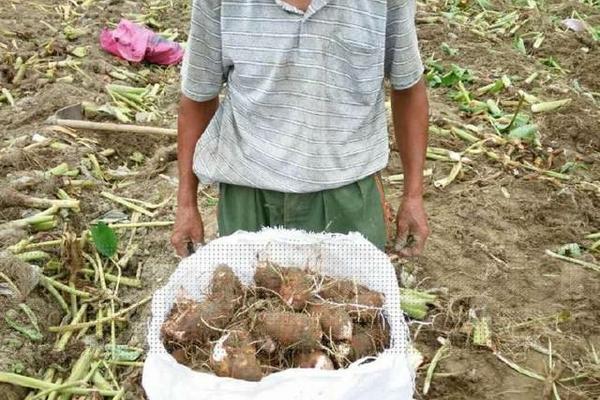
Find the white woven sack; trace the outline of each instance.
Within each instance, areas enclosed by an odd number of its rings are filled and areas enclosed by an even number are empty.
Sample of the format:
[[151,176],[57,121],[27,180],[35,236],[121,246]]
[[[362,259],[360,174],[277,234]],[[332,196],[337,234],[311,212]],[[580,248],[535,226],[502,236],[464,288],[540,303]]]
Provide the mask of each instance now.
[[[412,400],[414,376],[409,360],[407,327],[400,306],[400,294],[394,269],[387,256],[360,235],[317,234],[277,229],[265,229],[257,233],[240,232],[213,241],[182,261],[165,287],[155,293],[152,303],[152,316],[148,331],[149,353],[143,369],[143,385],[149,400],[363,400],[367,399],[390,400]],[[302,266],[329,276],[353,279],[358,283],[385,294],[384,312],[391,326],[391,346],[371,362],[357,361],[348,368],[332,371],[308,369],[290,369],[269,375],[258,382],[248,382],[194,371],[176,362],[163,346],[160,335],[160,328],[179,294],[183,291],[194,299],[201,300],[208,286],[214,267],[222,262],[228,264],[244,284],[251,284],[257,257],[274,261],[286,266]]]

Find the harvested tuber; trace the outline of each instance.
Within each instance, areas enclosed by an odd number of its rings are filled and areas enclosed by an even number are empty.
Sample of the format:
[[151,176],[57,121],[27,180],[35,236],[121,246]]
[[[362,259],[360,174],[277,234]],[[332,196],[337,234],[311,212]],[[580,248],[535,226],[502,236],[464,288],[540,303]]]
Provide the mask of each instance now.
[[191,364],[190,360],[184,348],[177,348],[170,353],[173,357],[178,363],[183,365],[187,365]]
[[338,279],[313,273],[308,270],[295,267],[287,268],[264,260],[256,266],[253,287],[244,287],[231,268],[224,264],[216,265],[205,298],[200,302],[188,299],[178,301],[162,326],[161,331],[165,347],[178,362],[196,370],[211,371],[218,376],[258,382],[264,376],[290,367],[329,370],[346,367],[352,362],[365,357],[375,356],[390,345],[390,330],[382,310],[385,299],[383,295],[347,279]]
[[232,314],[232,310],[229,304],[217,301],[206,300],[200,303],[195,301],[186,299],[178,303],[169,317],[160,330],[167,341],[173,341],[181,344],[192,343],[203,343],[218,338],[221,329],[225,328],[231,319]]
[[371,322],[380,314],[384,303],[384,296],[380,293],[371,290],[363,286],[349,280],[334,280],[329,278],[318,293],[322,298],[339,304],[347,304],[346,308],[349,314],[355,321],[364,322]]
[[272,262],[268,261],[262,261],[257,264],[254,276],[254,281],[257,288],[262,288],[270,290],[276,292],[278,292],[281,286],[283,279],[282,268],[278,265]]
[[273,354],[276,352],[277,348],[277,344],[274,340],[269,337],[262,337],[255,340],[255,344],[257,348],[257,351],[268,355]]
[[202,303],[191,300],[184,300],[178,303],[169,317],[162,327],[161,331],[165,339],[183,344],[188,343],[202,343],[218,338],[222,329],[230,322],[239,303],[243,292],[241,283],[229,266],[220,265],[214,270],[210,286],[210,292]]
[[377,353],[377,345],[375,339],[367,332],[358,330],[351,340],[351,352],[349,358],[353,361],[357,360],[366,356],[373,355]]
[[371,322],[381,315],[384,302],[383,294],[368,290],[356,295],[354,299],[349,301],[347,308],[348,313],[354,320],[362,322]]
[[326,354],[321,351],[313,351],[309,352],[300,352],[295,354],[294,359],[294,366],[298,368],[309,368],[325,370],[333,370],[334,368],[333,362],[331,360]]
[[389,343],[389,330],[387,327],[383,327],[379,322],[366,327],[356,324],[354,328],[355,333],[350,342],[352,350],[348,358],[353,361],[369,356],[374,356],[384,350],[384,349]]
[[363,291],[368,291],[368,289],[350,280],[345,279],[341,280],[337,280],[332,278],[327,278],[318,294],[322,297],[322,298],[336,302],[342,303],[347,300],[352,299],[359,293]]
[[270,337],[282,347],[290,347],[308,349],[318,348],[323,334],[318,319],[312,316],[290,312],[262,312],[258,316],[256,329],[261,337]]
[[335,341],[348,340],[352,339],[353,325],[352,320],[344,306],[338,306],[325,303],[319,303],[317,304],[310,304],[308,311],[319,319],[322,330],[326,336]]
[[298,268],[288,268],[283,271],[283,280],[278,292],[286,304],[292,307],[295,311],[300,311],[304,309],[311,295],[312,287],[312,282],[308,274]]
[[262,377],[262,372],[261,367],[256,358],[256,349],[250,340],[249,333],[242,331],[233,331],[224,335],[217,341],[212,350],[209,363],[217,376],[224,377],[228,377],[250,381],[259,381]]
[[235,301],[243,296],[243,291],[241,283],[238,278],[230,267],[222,263],[221,265],[217,266],[213,274],[210,287],[210,297],[214,299],[218,298],[230,301]]

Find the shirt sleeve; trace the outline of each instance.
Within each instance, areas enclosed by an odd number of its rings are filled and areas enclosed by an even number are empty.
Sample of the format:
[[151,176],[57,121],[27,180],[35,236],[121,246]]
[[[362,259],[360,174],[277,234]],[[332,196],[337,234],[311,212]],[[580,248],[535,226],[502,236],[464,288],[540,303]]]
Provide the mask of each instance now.
[[221,25],[220,21],[221,7],[221,0],[193,0],[190,30],[187,45],[185,51],[181,73],[181,91],[187,97],[198,102],[210,100],[218,95],[226,78],[226,72],[223,66],[221,44]]
[[410,88],[420,80],[424,71],[424,67],[421,58],[418,43],[415,23],[416,5],[416,0],[388,0],[386,39],[385,70],[386,77],[388,78],[392,87],[397,90]]

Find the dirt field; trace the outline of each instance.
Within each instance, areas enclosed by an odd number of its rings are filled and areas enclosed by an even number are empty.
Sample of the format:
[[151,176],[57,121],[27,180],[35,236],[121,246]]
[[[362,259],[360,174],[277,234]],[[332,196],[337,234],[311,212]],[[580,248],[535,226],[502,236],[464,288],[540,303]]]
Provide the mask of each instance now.
[[[585,237],[600,231],[600,6],[592,1],[499,1],[439,0],[419,3],[417,20],[422,52],[430,84],[431,128],[426,200],[432,232],[425,254],[417,260],[395,261],[399,272],[413,276],[402,283],[439,293],[439,302],[424,321],[410,321],[415,346],[423,355],[415,399],[600,399],[600,236]],[[173,221],[175,206],[176,172],[172,138],[70,130],[44,125],[44,121],[62,107],[85,101],[101,105],[112,102],[104,87],[112,82],[139,87],[159,83],[161,92],[152,102],[151,110],[162,110],[152,125],[175,127],[179,68],[126,63],[101,51],[97,39],[100,29],[125,17],[146,23],[181,42],[186,36],[190,8],[184,0],[123,1],[119,0],[4,0],[0,6],[0,90],[0,204],[0,272],[12,279],[38,320],[43,340],[33,341],[0,318],[0,370],[42,379],[50,368],[65,378],[85,346],[111,344],[111,322],[103,324],[101,337],[93,326],[83,335],[76,333],[63,350],[56,350],[57,335],[47,329],[61,324],[65,311],[41,283],[25,296],[35,277],[15,277],[7,260],[10,252],[45,251],[31,262],[59,282],[72,281],[77,289],[95,294],[90,300],[80,299],[78,305],[110,304],[109,296],[118,310],[143,300],[164,283],[178,263],[169,245],[169,226],[118,228],[122,277],[140,278],[141,288],[107,285],[109,291],[97,292],[81,271],[70,276],[73,265],[90,269],[89,260],[75,261],[59,242],[40,243],[80,234],[98,219],[113,217],[116,223]],[[56,199],[59,192],[80,201],[80,210],[59,210],[55,227],[41,231],[5,225],[48,207],[14,206],[8,188],[41,198]],[[142,349],[149,306],[145,303],[114,324],[114,343]],[[140,383],[142,357],[108,366],[131,399],[144,398]],[[401,190],[399,157],[395,151],[385,174],[387,199],[394,208],[398,206]],[[208,239],[216,237],[215,207],[218,193],[212,187],[202,188],[201,203]],[[17,299],[6,297],[6,280],[0,275],[0,314],[5,318],[13,309],[20,324],[29,323]],[[488,320],[492,340],[486,347],[472,344],[473,322]],[[441,346],[438,338],[448,339],[446,350],[434,369],[428,394],[422,390],[432,359]],[[27,390],[0,384],[0,400],[26,398]],[[104,192],[125,198],[153,214],[142,215],[100,194]],[[552,110],[533,113],[531,105],[568,98],[570,102]],[[560,24],[566,17],[586,21],[580,33]],[[46,173],[64,162],[76,176]],[[100,260],[108,274],[118,274],[112,261]],[[30,247],[10,248],[28,237]],[[95,320],[99,315],[88,314],[83,320]],[[114,121],[103,115],[97,120]]]

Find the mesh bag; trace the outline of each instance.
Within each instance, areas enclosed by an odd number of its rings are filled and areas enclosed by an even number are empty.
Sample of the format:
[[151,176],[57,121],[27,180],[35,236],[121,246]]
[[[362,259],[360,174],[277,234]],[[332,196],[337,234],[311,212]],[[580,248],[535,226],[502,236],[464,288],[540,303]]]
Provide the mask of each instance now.
[[[371,398],[402,400],[412,399],[414,372],[410,366],[408,331],[400,305],[400,294],[394,269],[387,256],[358,234],[309,234],[304,232],[276,229],[265,229],[257,233],[240,232],[213,241],[182,261],[166,285],[155,293],[152,303],[152,314],[148,334],[149,354],[144,366],[143,385],[149,400],[195,399],[214,400],[281,400],[284,395],[286,400],[349,400]],[[338,278],[349,278],[385,295],[384,313],[391,327],[391,346],[369,363],[360,360],[345,369],[330,371],[307,369],[290,369],[269,375],[257,383],[219,377],[208,373],[197,372],[177,363],[167,352],[162,343],[160,329],[177,298],[183,294],[200,301],[208,287],[214,267],[222,263],[229,265],[244,284],[251,285],[257,259],[268,259],[286,266],[306,267],[315,272]]]

